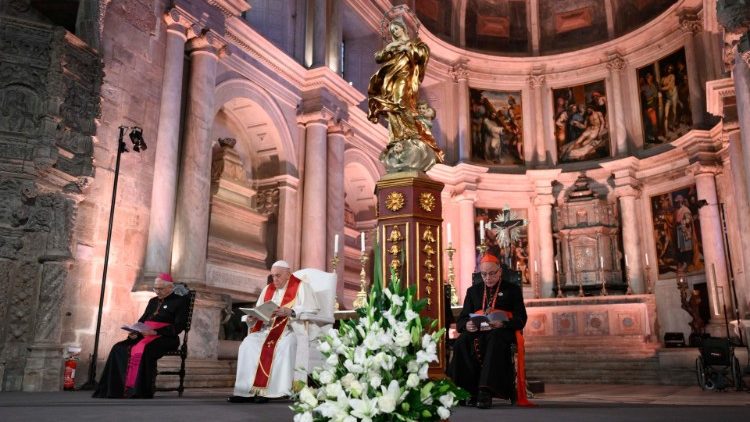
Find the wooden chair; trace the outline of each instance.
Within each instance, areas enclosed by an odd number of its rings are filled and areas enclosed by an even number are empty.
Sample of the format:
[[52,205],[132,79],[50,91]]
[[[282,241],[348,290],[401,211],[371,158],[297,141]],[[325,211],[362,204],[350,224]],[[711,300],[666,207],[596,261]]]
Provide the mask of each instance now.
[[179,383],[177,387],[171,387],[155,388],[155,391],[178,391],[178,397],[182,397],[184,389],[185,368],[188,351],[187,342],[188,344],[188,337],[191,325],[196,294],[196,290],[189,290],[188,319],[183,335],[182,343],[178,349],[166,353],[164,356],[179,356],[181,360],[180,369],[175,371],[160,371],[157,369],[154,379],[154,386],[156,383],[156,377],[159,375],[179,375]]

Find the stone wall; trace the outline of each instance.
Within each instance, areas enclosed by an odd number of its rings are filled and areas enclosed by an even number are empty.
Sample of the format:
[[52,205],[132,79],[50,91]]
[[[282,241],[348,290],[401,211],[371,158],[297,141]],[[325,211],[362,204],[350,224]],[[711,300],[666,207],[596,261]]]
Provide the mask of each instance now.
[[74,254],[73,243],[75,237],[78,204],[84,197],[94,172],[93,161],[95,122],[100,114],[99,99],[102,77],[100,57],[76,37],[59,28],[44,23],[22,2],[14,2],[1,11],[3,24],[0,30],[0,168],[0,288],[3,292],[0,304],[0,391],[15,390],[35,391],[58,390],[62,381],[62,351],[63,304]]

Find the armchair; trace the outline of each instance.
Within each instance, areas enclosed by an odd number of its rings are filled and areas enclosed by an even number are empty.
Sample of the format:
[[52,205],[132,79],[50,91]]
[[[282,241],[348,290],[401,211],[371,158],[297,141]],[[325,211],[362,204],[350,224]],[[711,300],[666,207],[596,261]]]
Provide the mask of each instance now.
[[333,325],[335,321],[334,315],[337,280],[337,273],[330,273],[311,268],[297,270],[294,275],[302,281],[308,283],[314,292],[318,305],[319,311],[315,314],[302,314],[292,327],[297,338],[297,350],[295,362],[295,379],[306,381],[308,375],[315,366],[323,366],[324,362],[322,355],[318,349],[318,337],[325,334]]

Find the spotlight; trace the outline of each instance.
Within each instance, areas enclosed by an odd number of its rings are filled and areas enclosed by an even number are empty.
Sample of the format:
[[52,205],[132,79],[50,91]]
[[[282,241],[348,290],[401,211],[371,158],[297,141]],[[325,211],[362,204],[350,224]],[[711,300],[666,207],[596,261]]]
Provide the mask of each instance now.
[[143,151],[147,149],[147,146],[143,138],[142,133],[142,128],[136,126],[132,128],[129,135],[130,139],[133,144],[133,151],[138,152]]

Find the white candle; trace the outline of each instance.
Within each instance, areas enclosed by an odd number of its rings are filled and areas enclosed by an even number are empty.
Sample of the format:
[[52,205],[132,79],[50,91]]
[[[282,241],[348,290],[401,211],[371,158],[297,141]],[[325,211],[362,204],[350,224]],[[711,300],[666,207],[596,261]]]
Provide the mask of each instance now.
[[364,252],[365,252],[365,233],[363,232],[361,232],[361,251]]
[[337,234],[335,234],[334,239],[334,255],[337,255],[339,250],[339,235]]
[[649,260],[647,252],[645,255],[645,263],[648,267],[649,264]]
[[603,260],[603,256],[600,256],[600,268],[603,269],[604,267]]
[[625,258],[625,266],[627,267],[629,266],[628,261],[628,257],[626,253]]
[[537,272],[538,272],[537,262],[535,259],[534,264],[534,271]]
[[484,220],[480,220],[480,242],[483,242],[485,239],[485,233],[484,224]]
[[449,245],[452,244],[452,238],[451,223],[447,223],[447,241]]
[[559,263],[557,259],[555,259],[555,263],[556,271],[560,272],[559,271]]

